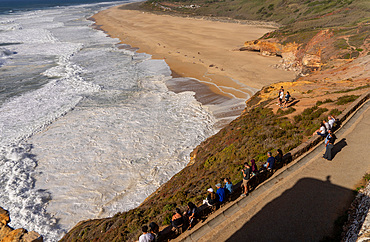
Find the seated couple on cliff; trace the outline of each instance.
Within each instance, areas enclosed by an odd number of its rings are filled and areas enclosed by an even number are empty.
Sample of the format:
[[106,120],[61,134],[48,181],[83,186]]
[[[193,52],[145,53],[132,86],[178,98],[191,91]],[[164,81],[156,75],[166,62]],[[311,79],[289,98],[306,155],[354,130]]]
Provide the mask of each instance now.
[[316,134],[320,136],[325,137],[328,135],[329,131],[329,130],[333,130],[334,126],[334,125],[337,121],[334,116],[328,116],[328,120],[327,123],[324,119],[320,124],[320,128],[316,130],[313,134],[314,135]]
[[217,189],[216,194],[213,189],[214,188],[211,188],[207,189],[208,193],[207,197],[204,201],[203,199],[203,204],[207,204],[209,206],[214,206],[224,202],[226,197],[227,191],[226,193],[225,188],[221,187],[221,184],[219,183],[215,185]]
[[198,209],[196,205],[195,207],[195,204],[189,201],[187,210],[182,214],[181,215],[181,210],[178,208],[176,208],[176,212],[175,213],[172,217],[171,222],[172,228],[181,233],[184,228],[188,227],[189,230],[193,228],[197,220],[198,214]]
[[171,225],[176,231],[181,233],[184,228],[188,227],[188,231],[189,230],[195,225],[197,218],[198,210],[195,204],[191,202],[188,203],[187,211],[186,211],[182,214],[181,215],[181,210],[178,208],[175,209],[175,213],[172,217],[171,221]]

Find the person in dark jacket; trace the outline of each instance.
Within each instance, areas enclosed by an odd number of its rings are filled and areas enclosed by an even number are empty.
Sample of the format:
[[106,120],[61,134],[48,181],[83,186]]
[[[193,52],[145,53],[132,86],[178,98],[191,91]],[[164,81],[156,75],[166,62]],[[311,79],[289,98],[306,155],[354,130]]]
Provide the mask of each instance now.
[[279,164],[283,162],[283,153],[281,149],[278,149],[277,151],[277,155],[275,157],[275,161],[278,165]]
[[275,169],[274,168],[275,162],[275,158],[273,157],[271,152],[267,152],[267,154],[268,158],[266,163],[264,165],[265,168],[269,170]]
[[251,172],[254,176],[255,175],[258,173],[258,168],[254,159],[252,159],[251,162]]
[[243,195],[243,197],[248,195],[249,191],[249,189],[248,185],[250,177],[251,169],[247,161],[246,163],[245,161],[244,165],[244,169],[240,170],[242,171],[243,179],[243,185],[244,191],[241,195],[242,197]]
[[324,156],[323,154],[323,158],[324,158],[330,161],[331,159],[332,161],[332,148],[334,147],[334,143],[336,138],[335,134],[333,134],[331,129],[329,129],[328,132],[328,134],[325,140],[325,144],[326,150]]
[[184,216],[187,220],[189,224],[188,230],[192,229],[192,228],[196,222],[197,218],[197,208],[195,204],[189,201],[187,210],[188,211],[184,212]]

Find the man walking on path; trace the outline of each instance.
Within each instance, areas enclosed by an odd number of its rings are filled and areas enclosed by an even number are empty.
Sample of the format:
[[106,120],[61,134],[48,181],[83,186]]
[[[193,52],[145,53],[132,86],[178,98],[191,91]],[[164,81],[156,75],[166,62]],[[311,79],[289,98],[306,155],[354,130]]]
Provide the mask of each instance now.
[[331,159],[332,161],[332,149],[334,146],[334,142],[336,138],[335,134],[332,133],[331,129],[329,129],[328,132],[328,134],[325,140],[325,144],[326,150],[325,154],[323,155],[323,159],[324,158],[330,161]]

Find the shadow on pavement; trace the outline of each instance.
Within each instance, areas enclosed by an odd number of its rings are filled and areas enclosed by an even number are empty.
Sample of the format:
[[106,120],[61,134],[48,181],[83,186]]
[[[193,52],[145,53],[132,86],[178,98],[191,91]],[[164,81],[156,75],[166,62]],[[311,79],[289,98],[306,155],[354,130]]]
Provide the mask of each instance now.
[[347,147],[347,143],[345,138],[342,139],[338,142],[334,144],[334,146],[332,150],[332,158],[333,160],[337,153],[339,153],[346,145]]
[[286,191],[279,197],[269,203],[246,223],[242,228],[230,237],[227,241],[304,241],[337,241],[338,231],[340,237],[341,225],[338,226],[339,230],[334,225],[340,217],[347,219],[346,211],[355,197],[355,193],[351,190],[332,184],[330,180],[330,176],[328,176],[326,181],[319,180],[311,178],[304,178],[300,180],[290,189]]

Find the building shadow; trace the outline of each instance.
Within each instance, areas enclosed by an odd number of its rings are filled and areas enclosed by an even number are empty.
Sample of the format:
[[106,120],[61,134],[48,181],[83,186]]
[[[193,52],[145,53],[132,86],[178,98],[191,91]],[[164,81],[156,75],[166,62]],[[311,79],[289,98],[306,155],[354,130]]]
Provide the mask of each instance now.
[[[355,196],[354,191],[340,186],[335,185],[330,182],[330,176],[328,176],[326,181],[310,178],[304,178],[300,180],[290,189],[286,191],[280,196],[269,203],[261,210],[242,226],[242,228],[232,235],[227,241],[268,241],[270,242],[277,241],[340,241],[341,228],[347,218],[346,209],[347,211]],[[340,218],[345,221],[342,223],[338,223]]]
[[339,141],[340,142],[335,143],[333,148],[332,149],[332,160],[336,155],[336,154],[340,152],[346,145],[347,147],[347,143],[345,138],[344,138]]

